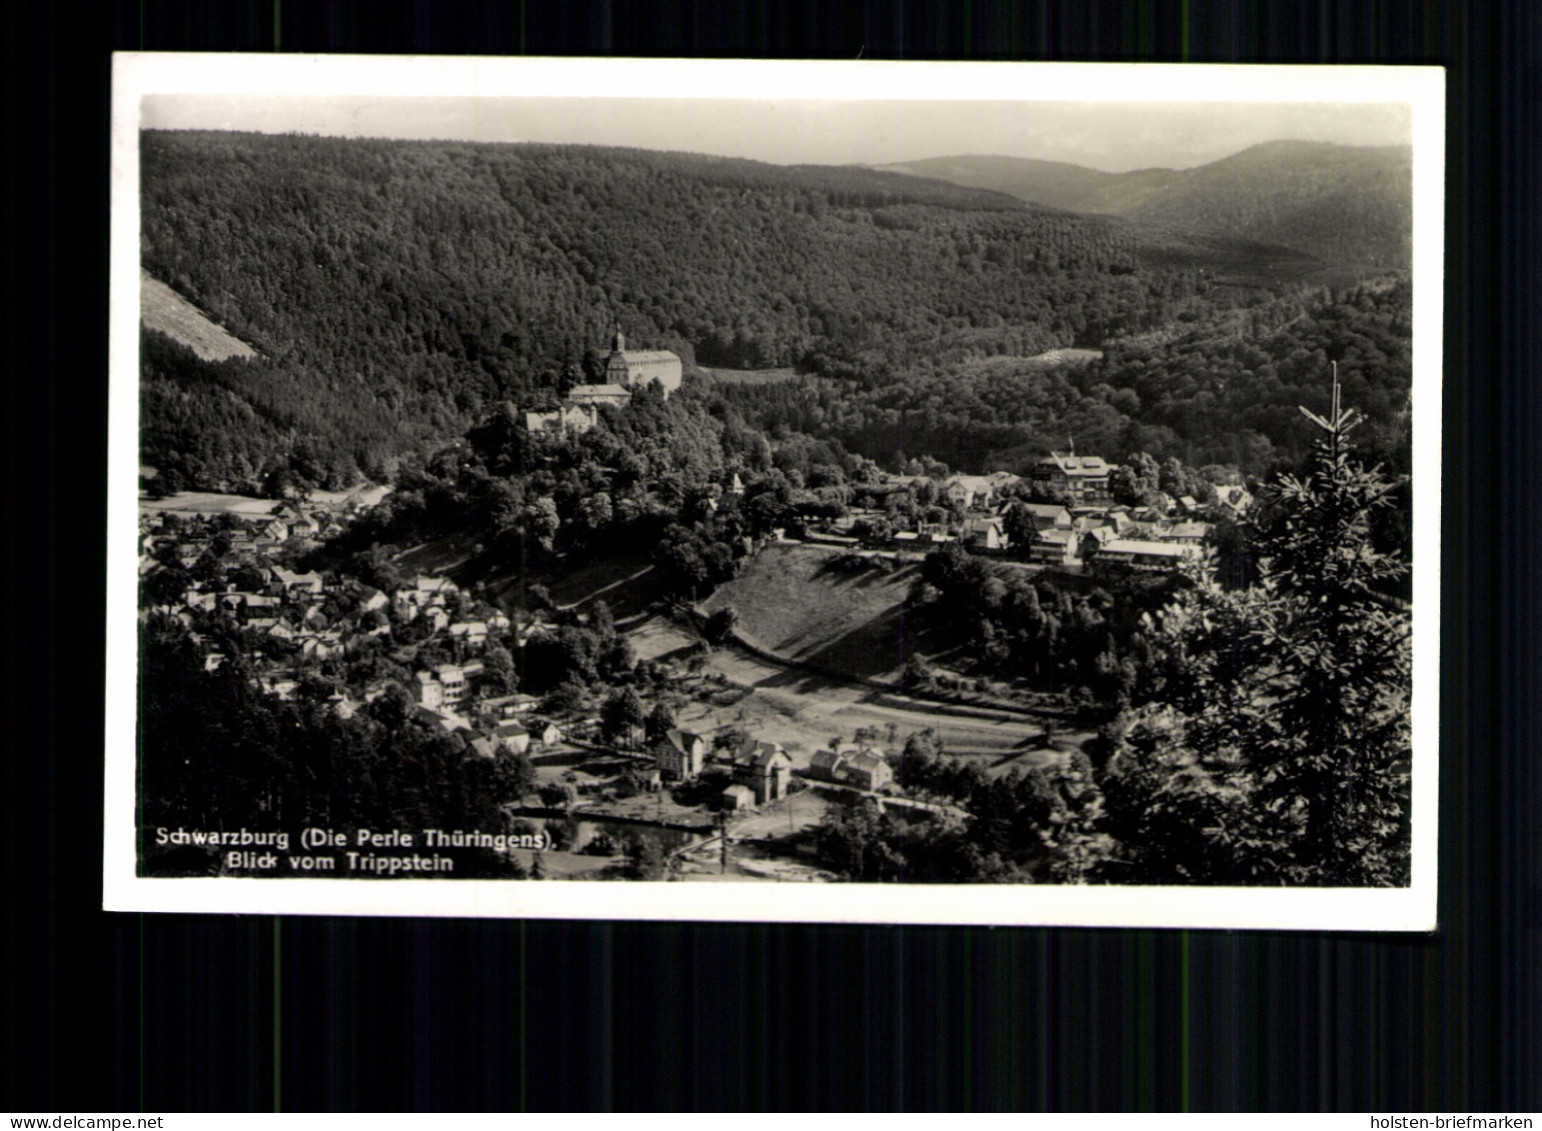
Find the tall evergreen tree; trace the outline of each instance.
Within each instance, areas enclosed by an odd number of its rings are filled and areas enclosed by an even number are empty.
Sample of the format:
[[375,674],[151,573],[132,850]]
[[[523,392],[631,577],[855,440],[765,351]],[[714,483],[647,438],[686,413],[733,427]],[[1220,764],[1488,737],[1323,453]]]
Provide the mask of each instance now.
[[1383,595],[1386,583],[1404,573],[1407,564],[1371,545],[1372,520],[1399,485],[1355,458],[1346,434],[1358,423],[1354,411],[1339,411],[1337,385],[1329,417],[1311,417],[1324,431],[1304,477],[1280,476],[1272,487],[1259,537],[1259,581],[1249,589],[1227,593],[1208,575],[1163,615],[1158,641],[1172,665],[1166,704],[1153,704],[1129,717],[1104,786],[1114,831],[1126,848],[1114,870],[1145,882],[1282,883],[1336,886],[1396,886],[1409,882],[1409,811],[1411,632],[1409,612]]

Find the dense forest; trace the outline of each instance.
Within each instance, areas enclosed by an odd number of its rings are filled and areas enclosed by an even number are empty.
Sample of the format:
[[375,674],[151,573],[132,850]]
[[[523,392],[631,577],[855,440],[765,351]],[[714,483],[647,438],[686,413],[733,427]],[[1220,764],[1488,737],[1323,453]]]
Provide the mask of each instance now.
[[[630,150],[191,132],[146,132],[142,139],[142,266],[260,353],[255,359],[209,362],[147,330],[142,363],[143,460],[200,486],[257,487],[279,467],[324,487],[393,474],[399,457],[459,434],[495,402],[524,400],[579,372],[618,320],[636,346],[676,349],[690,366],[787,366],[863,383],[875,398],[992,357],[1027,357],[1055,347],[1102,344],[1256,300],[1284,262],[1310,267],[1310,256],[1235,239],[1174,234],[1032,206],[1004,195],[861,169],[783,168],[745,161]],[[1217,285],[1239,273],[1257,275],[1258,289]]]
[[797,432],[831,438],[891,469],[905,458],[927,455],[962,471],[1023,470],[1047,450],[1069,445],[1122,462],[1140,451],[1194,465],[1226,464],[1255,476],[1302,461],[1309,451],[1311,428],[1296,406],[1326,410],[1330,362],[1337,362],[1346,402],[1358,405],[1370,421],[1363,445],[1376,453],[1396,448],[1405,429],[1411,374],[1410,284],[1386,279],[1345,290],[1263,296],[1245,307],[1182,315],[1174,327],[1109,343],[1102,356],[1081,365],[1049,366],[1031,359],[999,357],[945,366],[930,360],[878,377],[845,380],[809,375],[791,382],[721,385],[716,393],[772,437]]

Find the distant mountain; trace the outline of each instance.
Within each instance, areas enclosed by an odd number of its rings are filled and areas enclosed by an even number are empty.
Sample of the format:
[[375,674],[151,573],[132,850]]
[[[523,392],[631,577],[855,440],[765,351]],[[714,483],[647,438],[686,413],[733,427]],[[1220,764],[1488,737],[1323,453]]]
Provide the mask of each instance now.
[[1411,150],[1407,147],[1356,147],[1286,140],[1263,143],[1213,163],[1186,170],[1148,169],[1114,174],[1065,163],[1001,157],[946,157],[888,166],[883,169],[1007,194],[1048,206],[1083,213],[1107,213],[1179,231],[1292,247],[1336,266],[1375,269],[1407,268],[1411,241]]
[[994,156],[963,156],[937,158],[880,167],[885,171],[941,180],[961,186],[991,190],[1054,208],[1078,212],[1124,214],[1149,197],[1175,184],[1184,175],[1178,170],[1155,169],[1124,173],[1112,173],[1063,162]]

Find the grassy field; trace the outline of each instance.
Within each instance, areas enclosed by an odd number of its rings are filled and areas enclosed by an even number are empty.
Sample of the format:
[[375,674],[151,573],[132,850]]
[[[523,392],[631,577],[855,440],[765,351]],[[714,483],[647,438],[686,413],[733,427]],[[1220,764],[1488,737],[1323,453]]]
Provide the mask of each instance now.
[[796,544],[772,544],[761,551],[738,578],[719,589],[703,606],[710,612],[729,604],[739,613],[738,629],[748,640],[782,656],[816,665],[834,672],[880,679],[895,679],[903,665],[906,645],[903,603],[919,569],[911,564],[892,572],[877,567],[850,574],[836,567],[837,553]]
[[662,616],[653,616],[637,624],[628,634],[638,660],[654,660],[671,656],[693,646],[697,642],[697,637],[681,629]]
[[586,562],[564,562],[560,568],[535,568],[526,573],[499,571],[485,581],[488,597],[510,608],[525,605],[524,588],[537,583],[545,586],[553,603],[563,609],[582,608],[595,600],[604,599],[617,622],[636,617],[649,610],[663,595],[647,553],[595,558]]
[[1038,367],[1049,368],[1065,365],[1079,365],[1103,356],[1101,349],[1067,347],[1054,349],[1022,359]]
[[220,361],[233,357],[250,358],[258,355],[251,346],[230,334],[170,288],[141,269],[141,318],[145,326],[168,336],[189,348],[203,360]]
[[[230,513],[250,519],[271,515],[280,504],[279,500],[235,494],[208,492],[180,492],[163,499],[152,499],[141,493],[139,504],[141,513],[185,513],[209,516]],[[312,504],[323,509],[331,509],[352,502],[362,507],[374,506],[390,492],[390,487],[366,484],[352,489],[332,492],[312,491],[309,497]],[[141,468],[142,475],[148,469]]]
[[406,575],[426,574],[433,575],[452,568],[468,560],[476,546],[470,535],[458,534],[447,538],[438,539],[409,548],[396,555],[395,562]]
[[[727,728],[742,728],[765,740],[782,743],[796,766],[807,767],[814,753],[838,734],[849,740],[860,727],[876,730],[883,744],[901,746],[912,732],[935,728],[948,750],[983,759],[988,768],[1038,749],[1044,726],[1028,717],[1000,712],[943,712],[920,700],[909,700],[822,675],[778,667],[734,647],[720,647],[713,652],[707,664],[707,673],[721,676],[744,690],[720,703],[698,696],[679,713],[679,726],[702,733],[715,733]],[[1056,737],[1071,741],[1069,734]]]
[[759,369],[748,369],[712,368],[700,367],[703,374],[711,381],[721,384],[756,384],[777,382],[793,379],[799,375],[790,367]]

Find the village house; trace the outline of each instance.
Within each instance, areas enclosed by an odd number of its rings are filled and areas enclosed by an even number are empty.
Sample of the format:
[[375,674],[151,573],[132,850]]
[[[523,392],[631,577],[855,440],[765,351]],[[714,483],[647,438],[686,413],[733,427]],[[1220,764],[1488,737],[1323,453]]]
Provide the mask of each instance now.
[[231,591],[220,596],[220,603],[229,608],[238,608],[243,606],[249,610],[262,609],[279,609],[284,603],[280,597],[269,595],[235,591]]
[[919,532],[905,531],[896,532],[894,540],[899,548],[930,548],[934,546],[955,542],[956,538],[945,533],[942,524],[921,524],[922,528]]
[[723,790],[720,799],[722,808],[727,811],[734,812],[753,809],[756,803],[754,790],[740,784],[734,784]]
[[1253,502],[1253,497],[1244,487],[1235,486],[1217,488],[1218,500],[1220,505],[1227,508],[1239,517],[1247,511]]
[[1160,536],[1163,541],[1183,544],[1196,545],[1202,544],[1209,533],[1210,528],[1209,524],[1201,522],[1182,522],[1174,524]]
[[871,792],[879,790],[893,782],[893,771],[887,761],[877,751],[859,751],[845,758],[843,769],[846,783]]
[[448,630],[451,638],[461,642],[470,648],[480,648],[486,645],[488,634],[488,626],[486,622],[478,621],[452,623]]
[[1072,515],[1067,507],[1056,504],[1034,503],[1023,503],[1037,531],[1055,528],[1069,528],[1072,524]]
[[1040,530],[1027,555],[1032,563],[1049,566],[1068,566],[1080,564],[1079,552],[1081,536],[1074,530],[1058,528]]
[[514,697],[509,695],[484,698],[481,702],[481,709],[486,713],[499,718],[512,718],[516,716],[513,704]]
[[1108,527],[1115,531],[1118,536],[1123,537],[1130,534],[1134,530],[1136,523],[1131,512],[1128,508],[1119,507],[1108,510],[1095,525]]
[[421,671],[416,673],[415,698],[420,705],[432,711],[452,709],[463,700],[466,690],[465,670],[459,666],[446,664],[438,666],[433,672]]
[[321,524],[309,515],[302,514],[288,523],[288,529],[290,536],[297,537],[312,538],[321,532]]
[[529,732],[520,722],[510,720],[499,723],[493,730],[493,736],[500,745],[516,754],[526,754],[530,745],[531,737]]
[[871,792],[877,791],[894,781],[893,772],[880,749],[845,745],[838,751],[833,749],[817,751],[811,760],[809,775],[814,778]]
[[663,788],[663,778],[657,766],[634,767],[631,772],[642,789],[647,792],[660,792]]
[[710,745],[705,737],[679,729],[672,729],[655,745],[654,753],[661,771],[667,780],[676,781],[688,780],[701,773]]
[[298,574],[275,565],[272,570],[275,582],[285,593],[292,594],[310,593],[319,595],[324,592],[324,581],[321,575],[317,573]]
[[990,507],[997,486],[991,477],[981,476],[967,476],[959,475],[946,481],[944,492],[949,502],[961,510],[984,509]]
[[438,710],[420,705],[417,710],[417,719],[448,734],[460,733],[462,737],[468,740],[474,736],[466,719],[448,710]]
[[323,659],[342,654],[344,650],[339,634],[334,632],[324,632],[299,638],[302,654],[308,657]]
[[751,790],[757,805],[763,805],[784,797],[793,762],[780,744],[751,739],[747,739],[734,754],[732,768],[734,782]]
[[966,520],[963,529],[963,537],[966,543],[973,547],[990,551],[1000,550],[1006,548],[1008,540],[1003,527],[1003,520],[999,517],[974,517]]
[[1037,462],[1032,469],[1032,479],[1035,487],[1042,491],[1056,495],[1062,495],[1077,504],[1105,502],[1109,501],[1108,482],[1112,468],[1099,456],[1077,456],[1073,453],[1052,452],[1049,456]]
[[1095,570],[1114,569],[1125,569],[1141,571],[1166,571],[1178,568],[1197,553],[1197,549],[1190,545],[1121,539],[1116,539],[1101,546],[1093,556],[1090,563]]
[[435,597],[443,599],[459,591],[455,582],[448,578],[419,575],[414,580],[412,591],[416,596],[412,598],[421,604],[425,604]]

